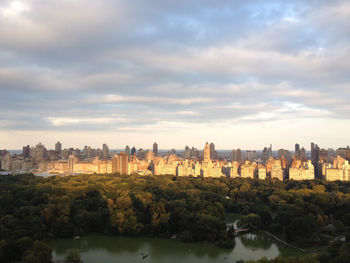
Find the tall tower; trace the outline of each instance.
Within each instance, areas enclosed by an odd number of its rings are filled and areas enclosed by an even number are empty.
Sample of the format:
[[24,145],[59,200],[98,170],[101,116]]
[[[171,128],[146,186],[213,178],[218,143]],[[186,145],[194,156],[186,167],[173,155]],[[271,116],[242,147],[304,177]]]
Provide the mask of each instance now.
[[314,168],[315,176],[316,177],[318,177],[318,168],[319,154],[319,150],[320,150],[317,144],[311,143],[311,161],[315,169]]
[[242,161],[242,154],[241,149],[237,149],[237,161],[240,162]]
[[305,160],[306,158],[306,151],[304,147],[302,149],[301,147],[300,153],[301,151],[300,158],[301,160]]
[[62,149],[62,144],[58,141],[55,145],[55,151],[59,152],[60,153]]
[[108,159],[109,155],[109,149],[107,145],[108,144],[103,144],[103,152],[102,159]]
[[273,156],[272,145],[271,143],[270,146],[268,150],[268,155],[269,157]]
[[128,157],[130,160],[130,147],[127,145],[125,148],[125,153]]
[[213,143],[211,143],[210,146],[210,157],[211,159],[215,159],[217,158],[216,154],[217,156],[215,148],[215,144]]
[[185,159],[189,159],[191,156],[191,152],[190,148],[186,145],[185,150]]
[[155,141],[153,145],[153,150],[154,156],[158,156],[158,145]]
[[311,143],[311,157],[312,163],[314,166],[318,163],[319,157],[319,148],[317,144],[316,145],[313,143]]
[[297,142],[297,144],[295,144],[295,156],[297,159],[301,159],[301,151],[300,146]]
[[204,161],[209,161],[210,159],[210,147],[207,141],[204,148]]

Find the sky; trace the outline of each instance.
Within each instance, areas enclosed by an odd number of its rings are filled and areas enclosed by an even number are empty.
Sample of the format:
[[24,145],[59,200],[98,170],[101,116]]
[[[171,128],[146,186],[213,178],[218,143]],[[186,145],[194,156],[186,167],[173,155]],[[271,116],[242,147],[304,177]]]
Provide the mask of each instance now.
[[260,0],[213,1],[163,0],[19,0],[0,0],[0,149],[18,149],[27,144],[34,145],[41,141],[48,148],[54,148],[55,141],[61,141],[64,147],[101,147],[104,142],[111,148],[122,148],[126,145],[151,148],[154,141],[158,142],[160,149],[183,148],[187,145],[203,148],[205,141],[214,142],[217,149],[260,149],[271,144],[275,148],[293,149],[297,141],[308,150],[312,141],[323,147],[342,147],[350,144],[350,2],[346,0],[321,1],[313,0]]

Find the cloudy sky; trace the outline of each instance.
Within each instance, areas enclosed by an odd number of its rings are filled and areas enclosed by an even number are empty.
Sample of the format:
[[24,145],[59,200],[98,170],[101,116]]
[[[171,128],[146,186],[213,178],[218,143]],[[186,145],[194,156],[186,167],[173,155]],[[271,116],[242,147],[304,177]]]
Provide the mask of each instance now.
[[338,1],[283,0],[259,1],[239,0],[233,1],[143,0],[24,0],[18,1],[0,0],[0,148],[17,149],[26,144],[33,145],[41,141],[50,149],[58,139],[65,147],[100,146],[106,142],[110,148],[120,148],[127,144],[147,148],[156,140],[161,148],[182,148],[186,145],[202,148],[205,141],[213,141],[219,149],[259,149],[272,143],[274,147],[292,149],[297,141],[308,149],[312,140],[324,148],[350,145],[350,2],[346,0]]

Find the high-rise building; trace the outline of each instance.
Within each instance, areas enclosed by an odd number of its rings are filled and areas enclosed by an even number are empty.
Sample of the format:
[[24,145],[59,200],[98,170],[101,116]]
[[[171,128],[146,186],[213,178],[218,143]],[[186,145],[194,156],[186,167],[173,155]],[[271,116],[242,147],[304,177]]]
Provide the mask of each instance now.
[[4,171],[8,171],[12,170],[12,164],[13,162],[11,154],[8,152],[2,157],[1,162],[1,169],[6,170]]
[[241,162],[242,160],[242,156],[241,149],[237,149],[237,162]]
[[328,152],[327,150],[322,148],[322,149],[319,150],[319,160],[325,162],[326,164],[329,160],[328,159]]
[[304,147],[301,148],[301,152],[300,159],[302,160],[306,160],[306,151]]
[[300,146],[297,142],[297,144],[295,144],[295,156],[297,159],[301,159],[301,151]]
[[332,160],[335,159],[337,156],[336,150],[332,149],[333,148],[328,148],[327,153],[328,153],[328,157],[330,161],[334,161]]
[[186,145],[185,149],[185,153],[184,156],[185,154],[185,159],[187,159],[191,158],[192,153],[191,155],[191,149]]
[[[94,149],[91,148],[91,146],[85,146],[83,150],[83,156],[87,159],[92,159],[94,156]],[[63,149],[62,153],[64,151]],[[96,153],[95,154],[96,156]]]
[[146,161],[149,162],[154,161],[155,155],[153,151],[147,151],[146,154]]
[[231,159],[232,163],[235,161],[237,161],[237,151],[236,150],[232,150],[231,155]]
[[241,151],[242,150],[238,149],[236,150],[232,150],[231,154],[231,158],[232,162],[238,162],[240,163],[242,158]]
[[315,177],[318,177],[318,172],[319,168],[318,170],[319,155],[319,151],[320,149],[317,144],[311,143],[311,160],[313,165],[315,169],[314,168]]
[[319,148],[317,144],[311,143],[311,159],[312,163],[316,168],[319,158]]
[[251,161],[251,162],[256,160],[257,156],[256,151],[246,150],[248,151],[245,151],[244,155],[244,159],[247,160]]
[[107,145],[108,144],[103,144],[103,148],[102,159],[108,159],[109,157],[109,149]]
[[126,152],[120,152],[119,154],[114,156],[112,159],[112,173],[119,173],[123,175],[127,175],[128,173],[128,166],[129,162],[128,161],[128,156],[124,153]]
[[55,152],[56,150],[59,154],[61,152],[62,148],[62,144],[58,141],[55,145]]
[[217,154],[215,149],[215,145],[214,143],[210,143],[210,157],[211,159],[215,159],[217,158]]
[[283,149],[279,149],[278,152],[278,158],[282,160],[283,158],[284,160],[286,164],[286,165],[283,164],[285,163],[282,163],[283,169],[287,168],[283,166],[287,166],[291,163],[292,159],[292,157],[290,151]]
[[128,157],[130,161],[130,147],[127,145],[125,148],[125,153]]
[[210,159],[210,147],[207,141],[206,143],[203,151],[204,161],[209,161]]
[[68,170],[69,172],[73,172],[74,171],[74,167],[77,162],[78,162],[78,158],[73,155],[70,155],[68,158]]
[[145,160],[146,154],[146,153],[141,147],[138,151],[137,156],[139,160]]
[[191,152],[192,156],[193,156],[198,159],[200,154],[199,153],[198,149],[193,147],[192,146],[192,151]]
[[262,155],[262,159],[263,163],[267,163],[266,162],[269,158],[268,152],[268,148],[266,146],[263,150]]
[[28,145],[26,146],[24,146],[23,149],[22,154],[24,159],[25,158],[29,158],[30,156],[30,146]]
[[153,150],[154,156],[158,156],[158,145],[155,141],[153,145]]
[[349,162],[350,160],[350,148],[348,145],[347,147],[346,158]]
[[91,158],[95,157],[93,153],[94,153],[93,148],[92,150],[91,146],[88,146],[86,153],[87,153],[87,158],[89,159],[93,159]]
[[272,145],[271,143],[270,146],[268,149],[268,156],[271,157],[273,156]]
[[347,152],[347,148],[338,148],[336,151],[336,155],[339,156],[340,156],[345,159],[346,159]]
[[47,151],[43,144],[41,143],[40,143],[35,147],[31,148],[30,154],[31,152],[31,157],[33,158],[35,163],[38,164],[44,161],[46,157]]
[[134,145],[131,149],[130,155],[132,155],[136,154],[136,148]]

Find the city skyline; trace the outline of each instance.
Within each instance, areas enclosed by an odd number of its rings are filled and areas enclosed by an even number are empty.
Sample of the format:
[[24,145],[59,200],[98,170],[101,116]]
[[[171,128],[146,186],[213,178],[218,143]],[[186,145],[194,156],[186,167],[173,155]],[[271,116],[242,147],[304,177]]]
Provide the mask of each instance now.
[[320,148],[316,143],[311,143],[310,156],[300,144],[295,144],[295,151],[280,149],[274,152],[272,146],[266,147],[262,151],[234,149],[225,153],[217,151],[214,143],[206,142],[202,150],[194,147],[185,147],[184,151],[171,150],[162,152],[158,151],[158,144],[154,142],[151,150],[127,146],[120,151],[110,150],[107,144],[103,144],[101,149],[96,149],[86,146],[82,149],[62,148],[62,143],[58,141],[55,145],[55,150],[48,149],[41,143],[31,147],[30,145],[24,146],[21,153],[17,154],[11,153],[5,150],[0,150],[0,168],[3,173],[33,172],[38,175],[80,174],[85,173],[90,174],[94,173],[101,174],[148,175],[201,176],[207,177],[254,178],[264,179],[269,178],[277,178],[281,180],[312,180],[316,178],[332,181],[340,180],[349,181],[349,171],[350,147],[336,149],[328,149]]
[[294,1],[204,1],[199,2],[179,1],[139,1],[135,4],[124,0],[108,1],[3,0],[0,5],[0,149],[19,149],[26,144],[35,145],[40,141],[46,145],[53,145],[58,140],[73,147],[88,145],[99,148],[104,143],[114,148],[122,148],[129,143],[144,148],[157,141],[161,149],[181,149],[188,145],[200,148],[204,141],[214,141],[218,149],[261,149],[272,142],[274,149],[293,149],[296,142],[308,149],[312,141],[327,148],[343,147],[349,144],[350,117],[350,78],[349,26],[350,2],[343,0],[328,2]]
[[[138,150],[141,149],[146,150],[150,150],[155,151],[154,144],[158,145],[156,147],[157,151],[166,151],[175,150],[184,151],[187,147],[191,148],[200,149],[204,150],[203,144],[198,146],[196,145],[188,144],[180,148],[171,147],[167,148],[158,146],[160,145],[156,142],[150,145],[143,147],[139,145],[132,144],[126,144],[120,147],[116,147],[110,146],[107,142],[96,146],[88,144],[81,145],[76,147],[71,145],[66,145],[61,142],[63,141],[57,141],[53,144],[45,144],[40,141],[33,144],[25,144],[20,147],[16,149],[12,149],[0,148],[0,150],[17,151],[22,151],[24,147],[34,147],[37,145],[42,145],[49,150],[57,150],[57,144],[59,143],[61,148],[58,149],[83,149],[87,147],[94,149],[99,149],[103,151],[107,145],[108,151],[124,151],[126,147],[134,147]],[[287,148],[283,148],[275,147],[271,144],[269,145],[265,145],[260,148],[242,148],[238,147],[228,148],[227,149],[223,148],[217,148],[216,143],[209,141],[205,141],[214,145],[216,151],[230,151],[238,149],[244,151],[254,151],[261,152],[265,149],[269,149],[266,147],[271,147],[272,151],[276,152],[281,149],[291,151],[296,151],[295,147],[299,144],[299,150],[303,149],[307,152],[311,152],[313,141],[307,145],[302,145],[298,143],[294,144],[293,147]],[[344,145],[334,148],[325,146],[325,145],[318,146],[323,149],[337,149],[346,148],[350,145]]]

